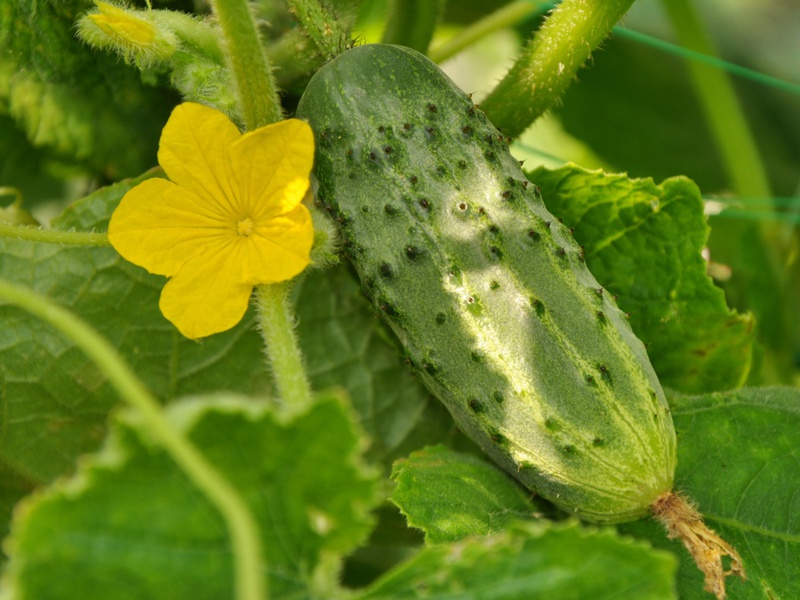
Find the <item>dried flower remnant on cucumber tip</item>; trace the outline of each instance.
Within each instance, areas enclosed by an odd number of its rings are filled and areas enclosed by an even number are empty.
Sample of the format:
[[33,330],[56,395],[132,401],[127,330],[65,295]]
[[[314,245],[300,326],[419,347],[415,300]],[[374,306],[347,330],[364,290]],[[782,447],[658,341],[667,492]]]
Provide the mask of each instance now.
[[[734,574],[746,580],[746,575],[743,563],[737,551],[717,534],[708,528],[703,521],[702,516],[690,502],[680,494],[675,492],[668,492],[659,497],[653,504],[651,508],[654,517],[665,526],[669,539],[679,539],[693,558],[699,569],[703,572],[705,579],[704,590],[715,595],[718,600],[726,599],[725,577]],[[726,555],[730,560],[730,568],[726,571],[721,561]]]
[[276,283],[293,278],[308,266],[314,235],[310,211],[301,203],[308,189],[314,149],[312,130],[305,122],[294,119],[279,122],[242,135],[234,124],[222,113],[199,104],[183,103],[174,110],[162,134],[158,158],[170,180],[156,178],[145,181],[128,192],[112,216],[109,226],[109,241],[123,257],[153,273],[170,277],[162,292],[159,305],[162,312],[187,338],[196,339],[232,328],[244,317],[254,285]]

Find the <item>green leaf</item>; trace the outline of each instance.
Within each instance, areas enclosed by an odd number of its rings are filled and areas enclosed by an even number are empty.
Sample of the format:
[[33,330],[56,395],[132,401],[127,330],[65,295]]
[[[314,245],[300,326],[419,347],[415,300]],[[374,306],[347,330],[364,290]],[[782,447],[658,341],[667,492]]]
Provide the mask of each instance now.
[[[0,238],[0,277],[31,288],[76,313],[109,339],[151,390],[163,400],[214,389],[250,393],[266,390],[268,380],[263,363],[262,344],[249,316],[233,330],[198,343],[183,338],[158,310],[158,297],[165,278],[151,275],[121,259],[112,248],[65,247]],[[0,460],[28,479],[44,483],[72,469],[75,457],[98,447],[104,437],[108,410],[118,401],[118,396],[95,366],[73,344],[21,309],[0,303],[0,428]],[[62,229],[105,230],[108,215],[124,193],[138,181],[132,180],[104,189],[74,205],[55,224]]]
[[[81,600],[89,598],[189,600],[234,598],[231,547],[221,517],[165,454],[153,448],[148,433],[135,414],[127,410],[115,422],[108,440],[100,453],[84,459],[75,477],[59,482],[24,501],[13,524],[13,536],[5,542],[12,556],[3,584],[13,597],[41,600]],[[356,460],[361,440],[341,399],[330,395],[323,397],[305,413],[286,421],[265,403],[248,398],[226,395],[192,399],[169,406],[168,416],[245,497],[259,523],[270,575],[269,587],[274,598],[329,598],[336,585],[335,577],[341,556],[355,548],[368,534],[372,521],[368,513],[375,501],[375,480]]]
[[[738,391],[700,396],[678,396],[671,398],[672,413],[678,436],[678,466],[675,489],[683,491],[697,502],[708,526],[716,531],[740,553],[747,573],[746,582],[734,577],[727,578],[728,597],[740,600],[800,598],[800,445],[797,440],[800,429],[800,390],[785,388],[747,388]],[[651,540],[655,546],[672,549],[681,559],[679,574],[679,592],[683,600],[706,600],[710,597],[702,589],[702,575],[679,543],[668,541],[662,528],[654,522],[641,521],[620,527],[624,531]]]
[[133,175],[155,164],[158,138],[171,109],[178,101],[178,97],[164,86],[145,85],[139,74],[113,56],[95,52],[76,38],[74,24],[80,14],[91,7],[91,3],[81,0],[29,2],[25,0],[7,0],[0,8],[0,46],[5,52],[5,58],[13,63],[13,72],[8,81],[8,112],[25,131],[31,143],[38,147],[47,146],[60,156],[88,166],[111,180]]
[[341,386],[346,389],[361,420],[361,424],[371,439],[370,458],[388,465],[395,459],[410,451],[453,435],[454,427],[452,419],[403,362],[394,337],[378,320],[347,265],[342,264],[330,269],[310,274],[303,284],[297,305],[299,325],[298,332],[313,389]]
[[434,598],[453,600],[516,600],[522,598],[556,598],[560,600],[610,599],[621,600],[666,600],[676,597],[673,589],[676,561],[670,554],[650,549],[646,544],[618,536],[612,529],[584,528],[574,522],[557,525],[544,522],[515,523],[501,533],[489,537],[468,539],[458,543],[426,547],[414,558],[385,575],[360,596],[358,600]]
[[540,186],[548,209],[574,230],[575,237],[585,249],[586,262],[600,283],[618,298],[619,306],[630,315],[631,327],[645,344],[654,367],[663,385],[688,393],[697,393],[736,388],[745,384],[751,365],[755,323],[749,314],[741,315],[727,308],[723,294],[706,274],[706,264],[701,254],[709,233],[703,214],[703,204],[697,187],[688,179],[679,177],[668,179],[658,186],[650,179],[629,179],[624,175],[611,175],[598,171],[588,171],[573,164],[555,170],[537,169],[529,173],[530,180]]
[[482,536],[502,530],[512,521],[537,517],[546,506],[538,506],[531,502],[531,494],[494,465],[472,455],[458,453],[441,446],[433,446],[411,454],[409,458],[397,461],[394,466],[392,477],[396,484],[391,499],[407,517],[409,525],[424,530],[427,543],[453,542],[474,535]]

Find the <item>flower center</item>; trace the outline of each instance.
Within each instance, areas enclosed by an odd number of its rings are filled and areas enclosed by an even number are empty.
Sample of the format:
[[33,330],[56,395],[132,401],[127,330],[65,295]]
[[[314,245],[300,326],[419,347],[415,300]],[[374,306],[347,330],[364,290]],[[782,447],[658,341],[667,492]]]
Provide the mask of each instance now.
[[245,217],[245,218],[237,222],[236,229],[237,227],[237,234],[241,236],[247,237],[252,234],[254,229],[254,225],[253,220],[249,217]]

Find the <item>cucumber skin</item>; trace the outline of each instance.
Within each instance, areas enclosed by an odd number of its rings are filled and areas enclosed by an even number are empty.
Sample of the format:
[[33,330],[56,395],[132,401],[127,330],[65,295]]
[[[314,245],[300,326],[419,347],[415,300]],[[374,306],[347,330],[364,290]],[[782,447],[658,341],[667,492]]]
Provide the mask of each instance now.
[[666,399],[641,342],[633,335],[625,316],[588,271],[572,234],[545,209],[536,186],[529,184],[503,138],[465,94],[423,55],[404,47],[376,44],[351,48],[323,67],[311,80],[298,106],[297,116],[308,121],[315,133],[317,197],[339,223],[345,250],[357,270],[366,294],[400,339],[408,358],[430,390],[445,404],[462,430],[515,478],[561,508],[587,521],[612,524],[646,516],[652,501],[672,488],[676,459],[676,438]]

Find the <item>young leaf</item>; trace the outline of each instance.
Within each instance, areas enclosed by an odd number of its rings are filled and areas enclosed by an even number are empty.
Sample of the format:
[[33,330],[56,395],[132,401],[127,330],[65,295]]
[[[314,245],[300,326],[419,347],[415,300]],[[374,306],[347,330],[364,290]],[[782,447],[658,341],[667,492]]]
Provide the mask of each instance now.
[[[125,411],[114,423],[109,439],[99,453],[86,458],[73,478],[63,480],[25,500],[12,527],[12,537],[5,542],[12,556],[3,584],[9,594],[40,600],[73,600],[91,598],[187,600],[233,598],[233,577],[230,541],[220,516],[167,456],[153,448],[147,432],[133,411]],[[247,499],[259,523],[270,576],[269,586],[274,598],[323,597],[336,588],[336,574],[340,557],[354,549],[368,533],[372,522],[368,512],[375,502],[375,480],[356,460],[361,441],[341,398],[325,395],[307,411],[287,422],[266,404],[249,398],[225,395],[188,400],[169,406],[168,416]]]
[[[798,479],[800,415],[800,391],[787,388],[747,388],[738,391],[697,396],[678,396],[671,398],[672,412],[678,436],[678,466],[675,489],[684,491],[697,502],[706,522],[741,554],[748,580],[731,577],[726,581],[730,599],[800,598],[800,483]],[[709,597],[702,589],[702,576],[680,544],[666,539],[662,528],[653,522],[640,521],[620,528],[625,532],[649,539],[657,546],[672,549],[681,559],[679,574],[679,590],[681,598],[687,600],[705,600]]]
[[607,599],[664,600],[675,598],[674,585],[675,559],[670,554],[652,549],[643,543],[620,537],[611,529],[584,528],[575,522],[557,525],[544,522],[514,523],[501,533],[486,538],[471,538],[457,543],[427,547],[416,556],[388,573],[357,598],[361,600],[396,600],[438,597],[456,600],[513,600],[521,598],[557,598],[561,600]]
[[574,229],[574,234],[584,248],[587,264],[600,283],[618,297],[619,306],[629,313],[633,330],[648,347],[648,353],[662,384],[689,394],[735,388],[744,384],[751,368],[754,324],[750,314],[741,315],[727,308],[723,294],[706,274],[706,264],[700,254],[708,237],[699,190],[686,178],[671,178],[656,186],[651,179],[629,179],[625,176],[585,170],[573,164],[553,170],[538,168],[527,175],[541,188],[543,198],[549,210]]
[[[262,366],[262,340],[252,329],[252,319],[247,319],[233,330],[198,343],[184,339],[158,310],[158,296],[164,280],[125,262],[110,248],[67,247],[0,238],[0,277],[39,291],[89,322],[116,346],[149,388],[165,400],[202,391],[225,390],[247,393],[264,390],[268,382]],[[107,412],[119,399],[93,364],[67,340],[23,311],[0,303],[0,374],[3,435],[0,439],[0,459],[26,478],[43,483],[72,470],[75,456],[94,450],[103,439]],[[54,224],[61,229],[103,230],[110,212],[136,179],[106,188],[75,204]]]
[[514,520],[534,518],[548,508],[543,501],[540,506],[531,502],[531,494],[494,465],[474,456],[455,452],[442,446],[433,446],[411,454],[409,458],[395,461],[392,478],[396,483],[391,499],[407,517],[409,525],[424,530],[428,544],[457,541],[466,537],[487,535],[501,530]]

